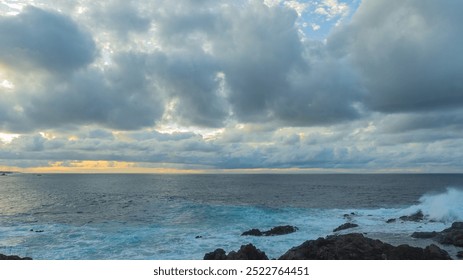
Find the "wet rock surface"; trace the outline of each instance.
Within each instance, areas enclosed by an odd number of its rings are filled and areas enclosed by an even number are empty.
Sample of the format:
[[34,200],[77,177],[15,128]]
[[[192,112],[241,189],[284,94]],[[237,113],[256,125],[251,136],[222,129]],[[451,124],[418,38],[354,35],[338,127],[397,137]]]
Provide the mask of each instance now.
[[414,232],[411,236],[411,237],[419,239],[429,239],[437,237],[439,233],[434,231],[432,232]]
[[459,247],[463,247],[463,222],[454,222],[450,228],[446,229],[439,233],[437,237],[437,241],[443,244],[450,244]]
[[294,232],[298,230],[298,228],[294,226],[286,225],[284,226],[278,226],[271,229],[267,231],[262,231],[258,229],[253,229],[246,231],[241,234],[243,236],[272,236],[289,234]]
[[337,232],[343,230],[349,229],[351,228],[358,227],[358,225],[353,223],[346,223],[334,229],[333,232]]
[[307,241],[300,245],[291,249],[278,259],[285,260],[437,260],[441,259],[446,260],[451,259],[447,252],[441,249],[435,245],[431,245],[425,248],[412,247],[408,245],[404,245],[394,246],[381,241],[367,238],[358,233],[334,236]]
[[227,254],[223,249],[216,249],[214,252],[206,253],[203,259],[206,260],[269,260],[265,253],[258,249],[252,244],[242,245],[238,252],[232,251]]
[[444,230],[440,232],[414,232],[411,237],[417,238],[432,239],[442,244],[453,245],[459,247],[463,247],[463,222],[454,222],[451,227]]
[[424,219],[424,215],[422,211],[420,210],[415,213],[411,215],[407,216],[401,216],[399,219],[403,221],[408,221],[419,222],[423,220]]
[[[353,233],[342,235],[333,235],[315,240],[310,240],[305,242],[298,246],[292,248],[280,257],[279,260],[451,260],[449,254],[444,250],[433,244],[424,248],[414,247],[407,245],[394,246],[379,240],[368,238],[359,233]],[[205,254],[204,260],[268,260],[266,254],[251,244],[241,246],[237,252],[233,251],[227,254],[223,249],[216,249],[215,251]]]

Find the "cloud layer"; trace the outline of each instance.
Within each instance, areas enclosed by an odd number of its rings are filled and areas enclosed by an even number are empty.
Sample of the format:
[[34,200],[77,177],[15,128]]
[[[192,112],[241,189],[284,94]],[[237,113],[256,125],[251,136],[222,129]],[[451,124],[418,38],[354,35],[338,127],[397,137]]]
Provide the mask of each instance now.
[[[462,19],[458,12],[463,6],[457,1],[363,1],[356,11],[357,2],[331,1],[312,2],[284,1],[133,1],[78,1],[71,3],[44,0],[18,10],[7,2],[0,8],[0,37],[9,39],[0,41],[0,132],[20,134],[14,141],[0,143],[0,165],[33,166],[52,164],[57,162],[98,160],[135,162],[141,166],[160,166],[167,165],[207,168],[323,168],[380,170],[413,169],[452,171],[461,170],[459,147],[462,143],[463,82],[459,74],[463,72],[463,48]],[[333,25],[331,31],[322,41],[303,30],[314,23],[312,19],[321,19]]]

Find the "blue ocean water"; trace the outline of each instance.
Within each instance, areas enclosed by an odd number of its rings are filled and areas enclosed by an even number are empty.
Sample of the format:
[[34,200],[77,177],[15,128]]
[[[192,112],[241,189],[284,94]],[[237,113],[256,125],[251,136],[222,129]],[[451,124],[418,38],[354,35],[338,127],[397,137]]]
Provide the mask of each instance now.
[[[236,250],[243,244],[252,243],[272,258],[277,258],[290,248],[308,240],[332,234],[333,229],[348,221],[358,223],[359,227],[344,232],[362,232],[373,238],[378,238],[393,244],[407,243],[416,246],[424,246],[431,241],[411,239],[410,234],[415,231],[441,230],[450,226],[453,221],[463,221],[463,175],[441,174],[380,174],[368,175],[346,174],[311,175],[284,175],[280,174],[238,175],[172,175],[44,174],[40,176],[32,174],[13,174],[0,177],[0,253],[27,256],[38,259],[202,259],[205,253],[220,247],[227,251]],[[288,224],[300,228],[297,232],[283,236],[261,237],[240,236],[242,232],[254,228],[266,230],[275,226]],[[414,213],[420,209],[428,218],[422,222],[404,222],[386,223],[386,220]],[[444,248],[453,253],[454,248]]]

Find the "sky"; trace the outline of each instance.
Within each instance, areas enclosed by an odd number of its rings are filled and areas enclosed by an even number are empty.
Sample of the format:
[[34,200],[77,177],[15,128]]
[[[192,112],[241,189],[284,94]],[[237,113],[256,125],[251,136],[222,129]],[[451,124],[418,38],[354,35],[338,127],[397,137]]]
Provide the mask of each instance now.
[[0,170],[30,172],[365,172],[463,172],[463,16],[463,0],[309,0],[305,1],[269,0],[176,0],[129,1],[123,0],[25,0],[21,1],[2,0],[0,6]]

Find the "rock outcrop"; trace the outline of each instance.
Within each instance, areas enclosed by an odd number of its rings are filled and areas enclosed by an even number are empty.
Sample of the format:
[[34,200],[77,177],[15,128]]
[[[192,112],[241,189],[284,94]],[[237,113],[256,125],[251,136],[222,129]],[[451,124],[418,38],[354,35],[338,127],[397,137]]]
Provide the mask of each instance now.
[[243,245],[237,252],[232,251],[228,254],[222,249],[216,249],[214,252],[206,253],[203,259],[206,260],[269,260],[265,253],[256,248],[252,243],[247,245]]
[[428,239],[437,237],[439,233],[434,231],[432,232],[414,232],[411,236],[411,237],[419,239]]
[[271,229],[267,231],[261,231],[258,229],[253,229],[246,231],[241,234],[243,236],[249,236],[247,235],[254,236],[268,236],[283,235],[292,233],[298,230],[298,228],[293,226],[287,225],[283,226],[278,226]]
[[353,223],[346,223],[334,229],[333,232],[335,232],[351,228],[358,227],[358,225]]
[[463,247],[463,222],[454,222],[450,228],[446,229],[439,233],[437,237],[437,241],[443,244],[449,244],[460,247]]
[[415,213],[411,215],[407,216],[401,216],[399,219],[403,221],[408,221],[419,222],[423,220],[424,219],[424,215],[421,210],[420,210]]
[[442,244],[448,244],[460,247],[463,247],[463,222],[454,222],[451,227],[444,230],[440,232],[414,232],[411,237],[417,238],[421,238],[432,239]]
[[26,257],[20,257],[16,255],[6,255],[0,254],[0,260],[32,260],[32,258]]
[[434,245],[430,245],[424,249],[406,245],[394,246],[381,241],[367,238],[357,232],[350,234],[334,236],[307,241],[300,245],[291,249],[278,259],[285,260],[428,260],[451,259],[447,252]]

